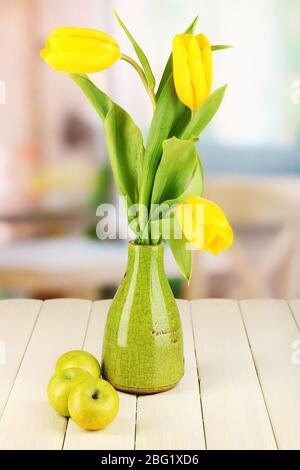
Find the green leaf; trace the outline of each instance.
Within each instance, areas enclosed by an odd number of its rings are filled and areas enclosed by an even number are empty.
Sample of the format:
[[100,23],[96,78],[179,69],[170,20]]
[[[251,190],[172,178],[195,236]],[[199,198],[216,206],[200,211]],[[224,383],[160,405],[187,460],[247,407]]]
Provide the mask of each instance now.
[[165,87],[158,101],[150,127],[145,153],[145,165],[143,173],[140,195],[140,203],[149,207],[155,175],[161,158],[163,142],[168,138],[176,116],[178,99],[175,90],[174,82],[171,76],[168,83]]
[[155,78],[148,60],[145,54],[134,38],[121,19],[115,10],[113,10],[115,16],[121,27],[124,31],[131,43],[139,59],[146,77],[148,84],[149,88],[153,90],[154,90],[155,86]]
[[[172,71],[172,56],[171,54],[162,78],[157,95],[158,100],[155,112],[152,121],[147,142],[145,154],[145,162],[147,166],[144,171],[142,180],[141,195],[141,203],[149,206],[153,183],[156,171],[159,164],[162,152],[162,145],[165,140],[179,133],[185,128],[190,119],[190,112],[178,99],[175,89]],[[198,18],[196,17],[185,33],[192,33],[197,23]]]
[[[158,99],[164,87],[168,81],[173,71],[173,60],[172,53],[169,57],[160,82],[159,87],[156,94],[157,98]],[[197,16],[190,25],[185,32],[185,34],[193,34],[194,31],[198,21],[198,16]]]
[[115,180],[120,194],[128,198],[129,206],[138,202],[138,184],[144,152],[143,143],[143,139],[140,130],[135,124],[129,115],[119,106],[114,104],[104,120],[104,125],[107,147]]
[[128,206],[138,202],[138,190],[141,171],[143,165],[144,151],[143,138],[140,130],[126,111],[114,102],[91,82],[88,77],[84,75],[70,74],[70,76],[80,87],[92,104],[103,121],[108,152],[116,185],[120,194],[126,198]]
[[162,206],[153,214],[150,222],[151,226],[151,241],[158,243],[163,239],[167,242],[172,252],[176,262],[181,272],[187,281],[190,281],[192,270],[192,251],[187,249],[188,241],[185,237],[179,225],[175,212],[176,206],[185,200],[189,196],[194,195],[203,196],[203,173],[199,157],[197,161],[192,178],[186,190],[178,197],[167,201],[163,201]]
[[208,97],[208,98],[200,108],[196,110],[191,120],[185,129],[181,137],[183,139],[190,139],[197,138],[204,129],[205,129],[217,112],[223,100],[226,91],[227,85],[218,89]]
[[178,198],[185,190],[188,181],[192,178],[198,159],[197,149],[194,141],[190,140],[180,140],[174,137],[163,142],[163,153],[155,178],[152,195],[152,204],[160,204],[165,201]]
[[162,201],[159,206],[153,212],[151,216],[151,221],[154,221],[161,217],[167,217],[175,207],[186,199],[190,196],[203,196],[204,184],[204,178],[203,171],[199,156],[197,154],[196,164],[190,181],[186,187],[180,195],[177,195],[177,197]]
[[[168,244],[179,268],[186,280],[190,280],[192,269],[192,255],[191,251],[187,249],[188,242],[181,230],[176,217],[175,213],[176,206],[189,196],[194,195],[202,196],[203,192],[203,173],[200,161],[193,141],[182,141],[174,138],[164,142],[164,153],[156,175],[153,193],[153,199],[156,204],[160,204],[153,213],[146,229],[146,233],[151,232],[151,239],[152,243],[158,243],[164,238]],[[182,152],[185,157],[180,157]],[[171,199],[164,200],[170,196]],[[190,183],[186,183],[190,178]],[[178,174],[181,170],[182,175]]]
[[204,175],[199,154],[198,157],[195,170],[194,171],[192,178],[187,188],[180,198],[177,198],[176,202],[177,204],[181,202],[190,196],[198,196],[202,197],[203,196],[204,188]]
[[192,195],[197,196],[202,196],[204,184],[202,167],[200,161],[194,141],[183,141],[176,138],[172,138],[164,142],[163,146],[164,150],[160,165],[157,171],[154,184],[152,196],[152,211],[147,226],[143,235],[145,236],[150,233],[152,243],[164,237],[161,224],[165,218],[168,219],[173,213],[176,206],[188,197]]
[[227,45],[214,45],[211,47],[212,51],[218,51],[232,48],[235,46]]
[[81,88],[85,95],[91,103],[102,120],[104,120],[109,111],[111,107],[111,99],[104,93],[99,90],[89,79],[86,75],[80,74],[66,74]]
[[[171,219],[171,225],[170,236],[168,240],[166,240],[171,250],[177,264],[181,272],[185,279],[189,282],[191,278],[192,270],[192,251],[188,249],[188,242],[181,230],[178,222],[176,216]],[[176,239],[174,235],[176,233],[180,233],[181,231],[182,239]]]
[[178,100],[176,113],[173,125],[169,135],[171,138],[172,136],[179,137],[181,135],[191,119],[191,114],[192,116],[191,110],[180,101]]
[[172,212],[164,218],[152,222],[152,232],[154,236],[154,240],[152,237],[152,244],[154,245],[161,242],[162,238],[166,241],[170,248],[177,264],[184,278],[189,282],[191,277],[192,269],[192,252],[188,248],[189,243],[182,231],[175,214]]

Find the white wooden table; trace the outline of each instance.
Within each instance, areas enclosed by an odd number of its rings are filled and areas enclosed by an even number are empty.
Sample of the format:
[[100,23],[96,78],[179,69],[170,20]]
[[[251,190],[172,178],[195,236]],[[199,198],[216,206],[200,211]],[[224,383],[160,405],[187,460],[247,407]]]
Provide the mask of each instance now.
[[184,450],[225,449],[300,449],[300,301],[258,300],[237,302],[224,300],[179,301],[184,331],[185,345],[186,372],[181,384],[169,392],[152,396],[137,397],[120,393],[121,404],[119,415],[113,424],[104,431],[87,432],[53,412],[47,402],[46,389],[57,357],[68,350],[83,348],[99,357],[103,330],[110,301],[67,300],[42,301],[35,300],[5,300],[0,302],[0,430],[0,449],[154,449]]

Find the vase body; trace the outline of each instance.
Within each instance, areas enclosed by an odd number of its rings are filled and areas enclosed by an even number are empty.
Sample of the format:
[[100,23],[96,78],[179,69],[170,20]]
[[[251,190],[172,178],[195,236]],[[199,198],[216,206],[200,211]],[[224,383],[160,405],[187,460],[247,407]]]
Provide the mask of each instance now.
[[182,329],[179,313],[173,294],[165,274],[163,257],[164,253],[164,245],[150,246],[142,246],[131,243],[128,246],[128,264],[126,274],[117,292],[109,310],[104,337],[102,357],[102,367],[103,377],[111,383],[116,389],[130,393],[143,394],[158,393],[169,389],[175,386],[183,376],[184,368]]

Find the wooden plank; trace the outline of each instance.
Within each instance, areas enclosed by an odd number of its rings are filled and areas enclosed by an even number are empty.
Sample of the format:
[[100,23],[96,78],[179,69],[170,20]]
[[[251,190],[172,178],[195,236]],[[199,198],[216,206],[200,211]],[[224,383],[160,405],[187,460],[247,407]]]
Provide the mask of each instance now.
[[297,325],[300,330],[300,300],[293,300],[295,301],[290,301],[289,304],[290,307],[293,315],[297,324]]
[[33,329],[43,302],[36,300],[28,300],[18,299],[16,300],[4,300],[0,302],[0,393],[0,419],[20,366],[24,354]]
[[276,449],[275,441],[249,347],[247,338],[237,302],[226,300],[200,300],[191,303],[198,367],[201,380],[201,391],[207,446],[208,450],[235,450]]
[[[64,449],[69,450],[76,449],[99,450],[134,450],[136,406],[136,396],[118,392],[120,399],[120,408],[119,413],[115,421],[105,429],[98,432],[88,432],[78,427],[71,419],[68,425],[65,442]],[[101,358],[102,342],[108,309],[110,305],[111,301],[100,301],[94,303],[84,346],[84,349],[90,352],[100,359]]]
[[56,360],[62,353],[72,349],[78,349],[82,347],[91,308],[91,302],[79,300],[51,300],[44,303],[13,388],[8,401],[0,423],[0,449],[61,449],[64,437],[67,420],[55,413],[48,404],[46,391],[48,382],[52,374]]
[[299,368],[292,361],[292,345],[300,339],[300,334],[287,302],[279,300],[254,300],[240,302],[241,309],[247,330],[258,373],[276,438],[279,448],[283,450],[300,449],[300,373]]
[[180,309],[184,334],[186,371],[184,377],[178,386],[171,391],[158,395],[138,397],[137,412],[136,449],[153,449],[157,450],[161,449],[178,450],[176,449],[189,450],[205,450],[205,445],[199,391],[199,387],[195,355],[189,303],[185,301],[179,301],[178,304]]

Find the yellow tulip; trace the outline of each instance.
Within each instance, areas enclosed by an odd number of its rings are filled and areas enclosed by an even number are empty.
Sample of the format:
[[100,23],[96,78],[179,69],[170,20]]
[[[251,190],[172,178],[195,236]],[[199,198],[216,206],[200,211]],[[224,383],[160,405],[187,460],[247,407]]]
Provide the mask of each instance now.
[[199,250],[206,250],[217,256],[220,251],[228,249],[232,245],[234,236],[233,231],[228,221],[221,208],[213,202],[197,196],[191,196],[184,201],[178,208],[176,214],[178,220],[181,228],[187,240]]
[[73,27],[62,27],[53,30],[46,42],[46,46],[41,52],[41,56],[53,69],[65,72],[82,74],[95,73],[107,68],[114,64],[121,56],[121,52],[117,43],[112,37],[105,33],[100,31],[90,29]]
[[207,99],[211,91],[213,79],[212,51],[210,43],[206,36],[202,34],[194,36],[190,34],[184,34],[180,35],[176,35],[173,41],[173,69],[176,92],[179,99],[192,110],[199,108],[203,102]]

